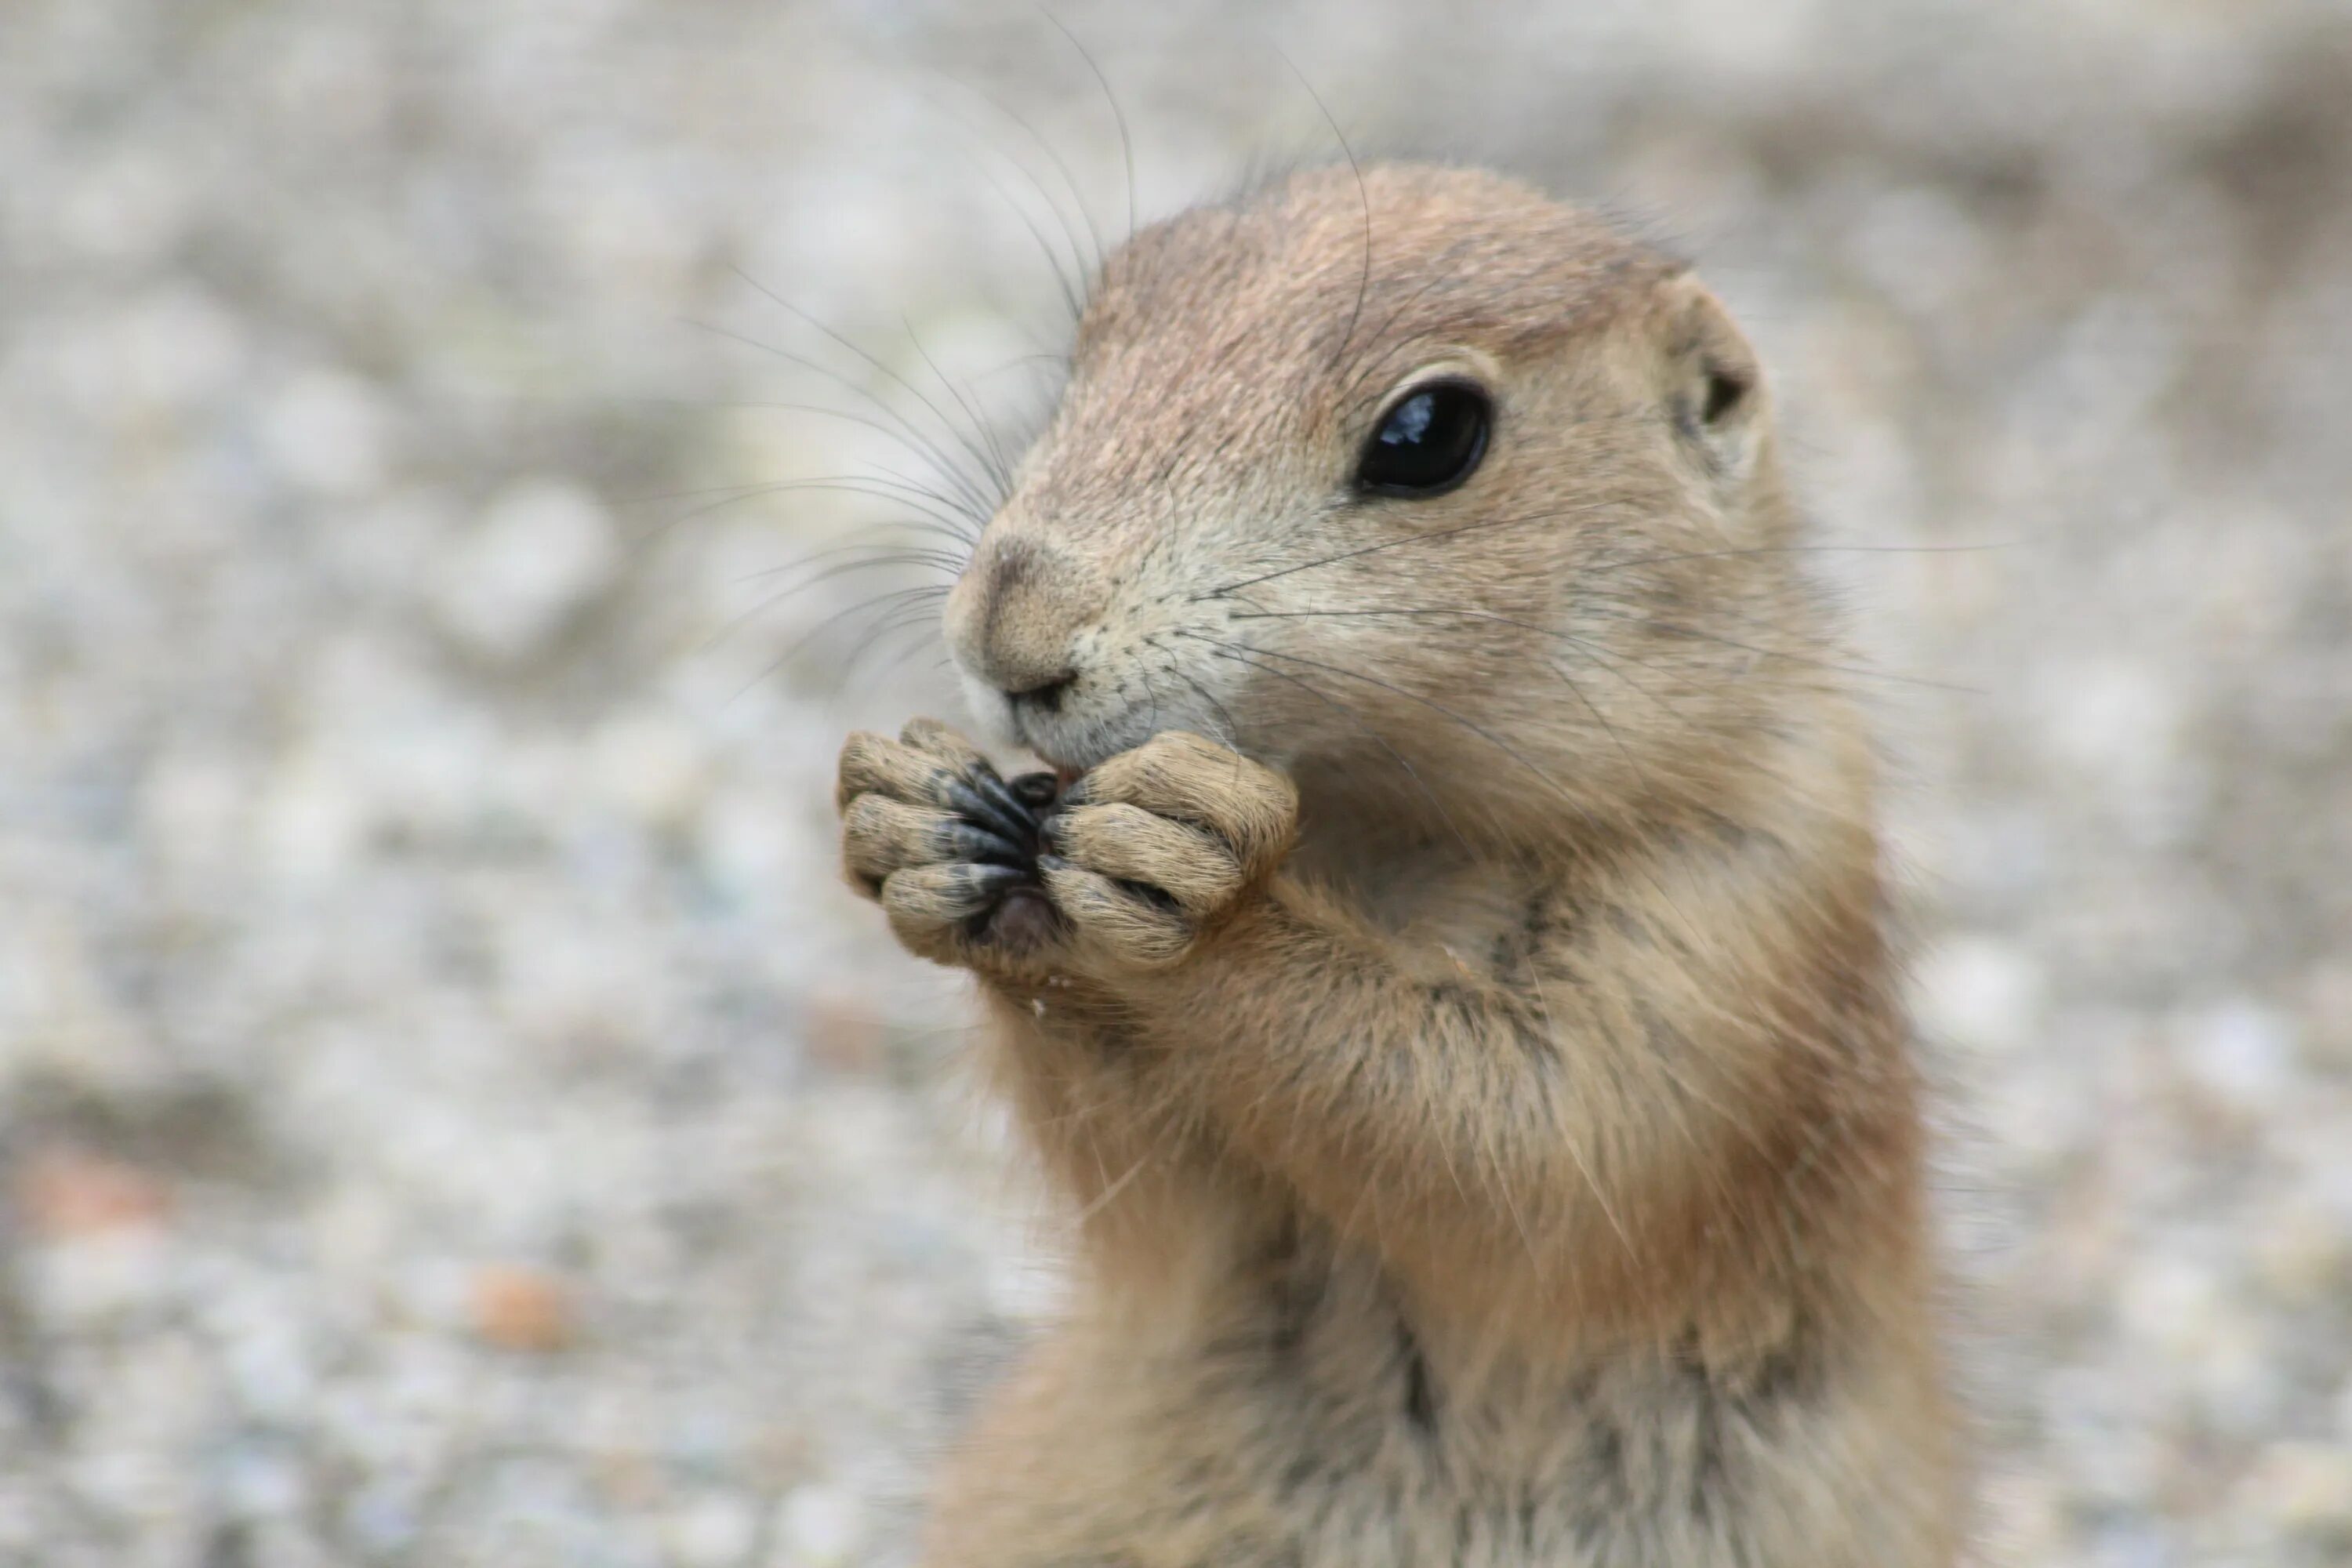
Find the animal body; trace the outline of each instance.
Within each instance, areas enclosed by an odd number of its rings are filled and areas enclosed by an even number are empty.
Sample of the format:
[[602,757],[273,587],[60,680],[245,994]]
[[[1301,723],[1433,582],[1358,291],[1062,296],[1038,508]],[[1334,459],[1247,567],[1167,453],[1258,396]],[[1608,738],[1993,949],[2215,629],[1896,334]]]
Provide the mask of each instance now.
[[935,1501],[927,1560],[944,1568],[1453,1568],[1942,1565],[1957,1551],[1961,1465],[1937,1339],[1918,1103],[1873,807],[1874,763],[1832,614],[1806,577],[1763,374],[1726,310],[1684,264],[1521,184],[1464,169],[1385,164],[1315,172],[1142,230],[1109,258],[1080,321],[1067,388],[949,598],[944,626],[983,733],[1044,757],[1054,772],[1007,784],[957,731],[929,721],[846,743],[838,785],[847,869],[911,952],[972,973],[991,1015],[992,1068],[1074,1218],[1076,1303],[979,1421]]

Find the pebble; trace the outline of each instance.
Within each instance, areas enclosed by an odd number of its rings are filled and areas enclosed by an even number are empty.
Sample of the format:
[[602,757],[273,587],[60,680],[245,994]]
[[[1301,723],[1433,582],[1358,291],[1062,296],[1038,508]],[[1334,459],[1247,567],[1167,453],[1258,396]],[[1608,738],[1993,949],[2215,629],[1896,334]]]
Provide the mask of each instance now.
[[331,499],[346,499],[362,495],[383,481],[389,460],[388,416],[377,394],[360,379],[345,372],[321,368],[304,372],[265,404],[259,428],[277,473],[300,489]]
[[748,1500],[732,1495],[716,1494],[700,1497],[670,1519],[666,1542],[681,1568],[729,1568],[744,1561],[757,1541],[758,1513]]
[[583,607],[609,586],[622,561],[611,518],[593,496],[574,482],[542,477],[517,482],[496,496],[452,547],[436,584],[434,606],[442,626],[474,653],[500,660],[518,660],[540,651]]
[[152,1174],[131,1163],[66,1144],[38,1149],[25,1159],[14,1175],[14,1202],[33,1234],[46,1239],[68,1239],[119,1229],[141,1229],[163,1225],[169,1217],[173,1205],[168,1188]]
[[478,1268],[471,1282],[471,1313],[474,1329],[486,1342],[501,1350],[544,1354],[569,1348],[577,1337],[577,1322],[570,1294],[560,1280],[544,1271],[520,1265],[497,1264]]
[[863,1536],[862,1510],[856,1498],[843,1488],[812,1483],[792,1490],[778,1506],[777,1531],[785,1568],[832,1568],[849,1563]]

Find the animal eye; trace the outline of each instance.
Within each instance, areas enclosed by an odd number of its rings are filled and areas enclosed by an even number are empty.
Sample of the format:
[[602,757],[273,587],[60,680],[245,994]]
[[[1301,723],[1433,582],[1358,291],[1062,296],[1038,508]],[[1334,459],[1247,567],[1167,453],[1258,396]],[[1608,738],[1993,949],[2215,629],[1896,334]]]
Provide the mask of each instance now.
[[1427,497],[1444,493],[1462,484],[1478,466],[1486,446],[1492,417],[1492,404],[1482,388],[1465,379],[1445,379],[1424,384],[1407,391],[1382,416],[1359,462],[1355,483],[1363,491],[1383,495]]

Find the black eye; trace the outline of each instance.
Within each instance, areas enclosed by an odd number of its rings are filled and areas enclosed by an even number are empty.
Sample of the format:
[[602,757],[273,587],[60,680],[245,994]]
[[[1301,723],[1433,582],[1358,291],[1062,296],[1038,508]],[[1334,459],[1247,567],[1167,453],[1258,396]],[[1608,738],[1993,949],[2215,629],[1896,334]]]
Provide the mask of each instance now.
[[1493,405],[1483,389],[1467,380],[1447,379],[1424,384],[1407,392],[1383,414],[1360,460],[1355,482],[1361,490],[1384,495],[1427,497],[1443,493],[1463,483],[1477,467],[1487,443]]

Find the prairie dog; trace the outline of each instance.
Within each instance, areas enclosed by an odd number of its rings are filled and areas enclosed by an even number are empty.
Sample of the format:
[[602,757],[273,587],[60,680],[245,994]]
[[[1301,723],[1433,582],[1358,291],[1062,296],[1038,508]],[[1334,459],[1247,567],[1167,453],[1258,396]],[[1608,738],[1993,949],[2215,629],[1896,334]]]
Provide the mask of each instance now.
[[958,732],[929,721],[847,742],[839,770],[846,868],[913,952],[972,972],[993,1016],[992,1066],[1076,1219],[1081,1275],[1071,1317],[1000,1393],[940,1489],[926,1560],[943,1568],[1497,1568],[1519,1564],[1926,1565],[1953,1561],[1959,1533],[1958,1446],[1937,1343],[1918,1108],[1874,818],[1874,763],[1830,614],[1801,575],[1765,381],[1747,341],[1685,266],[1514,181],[1456,168],[1327,169],[1146,228],[1111,257],[1080,321],[1067,389],[948,599],[944,629],[982,730],[1057,770],[1008,787]]

